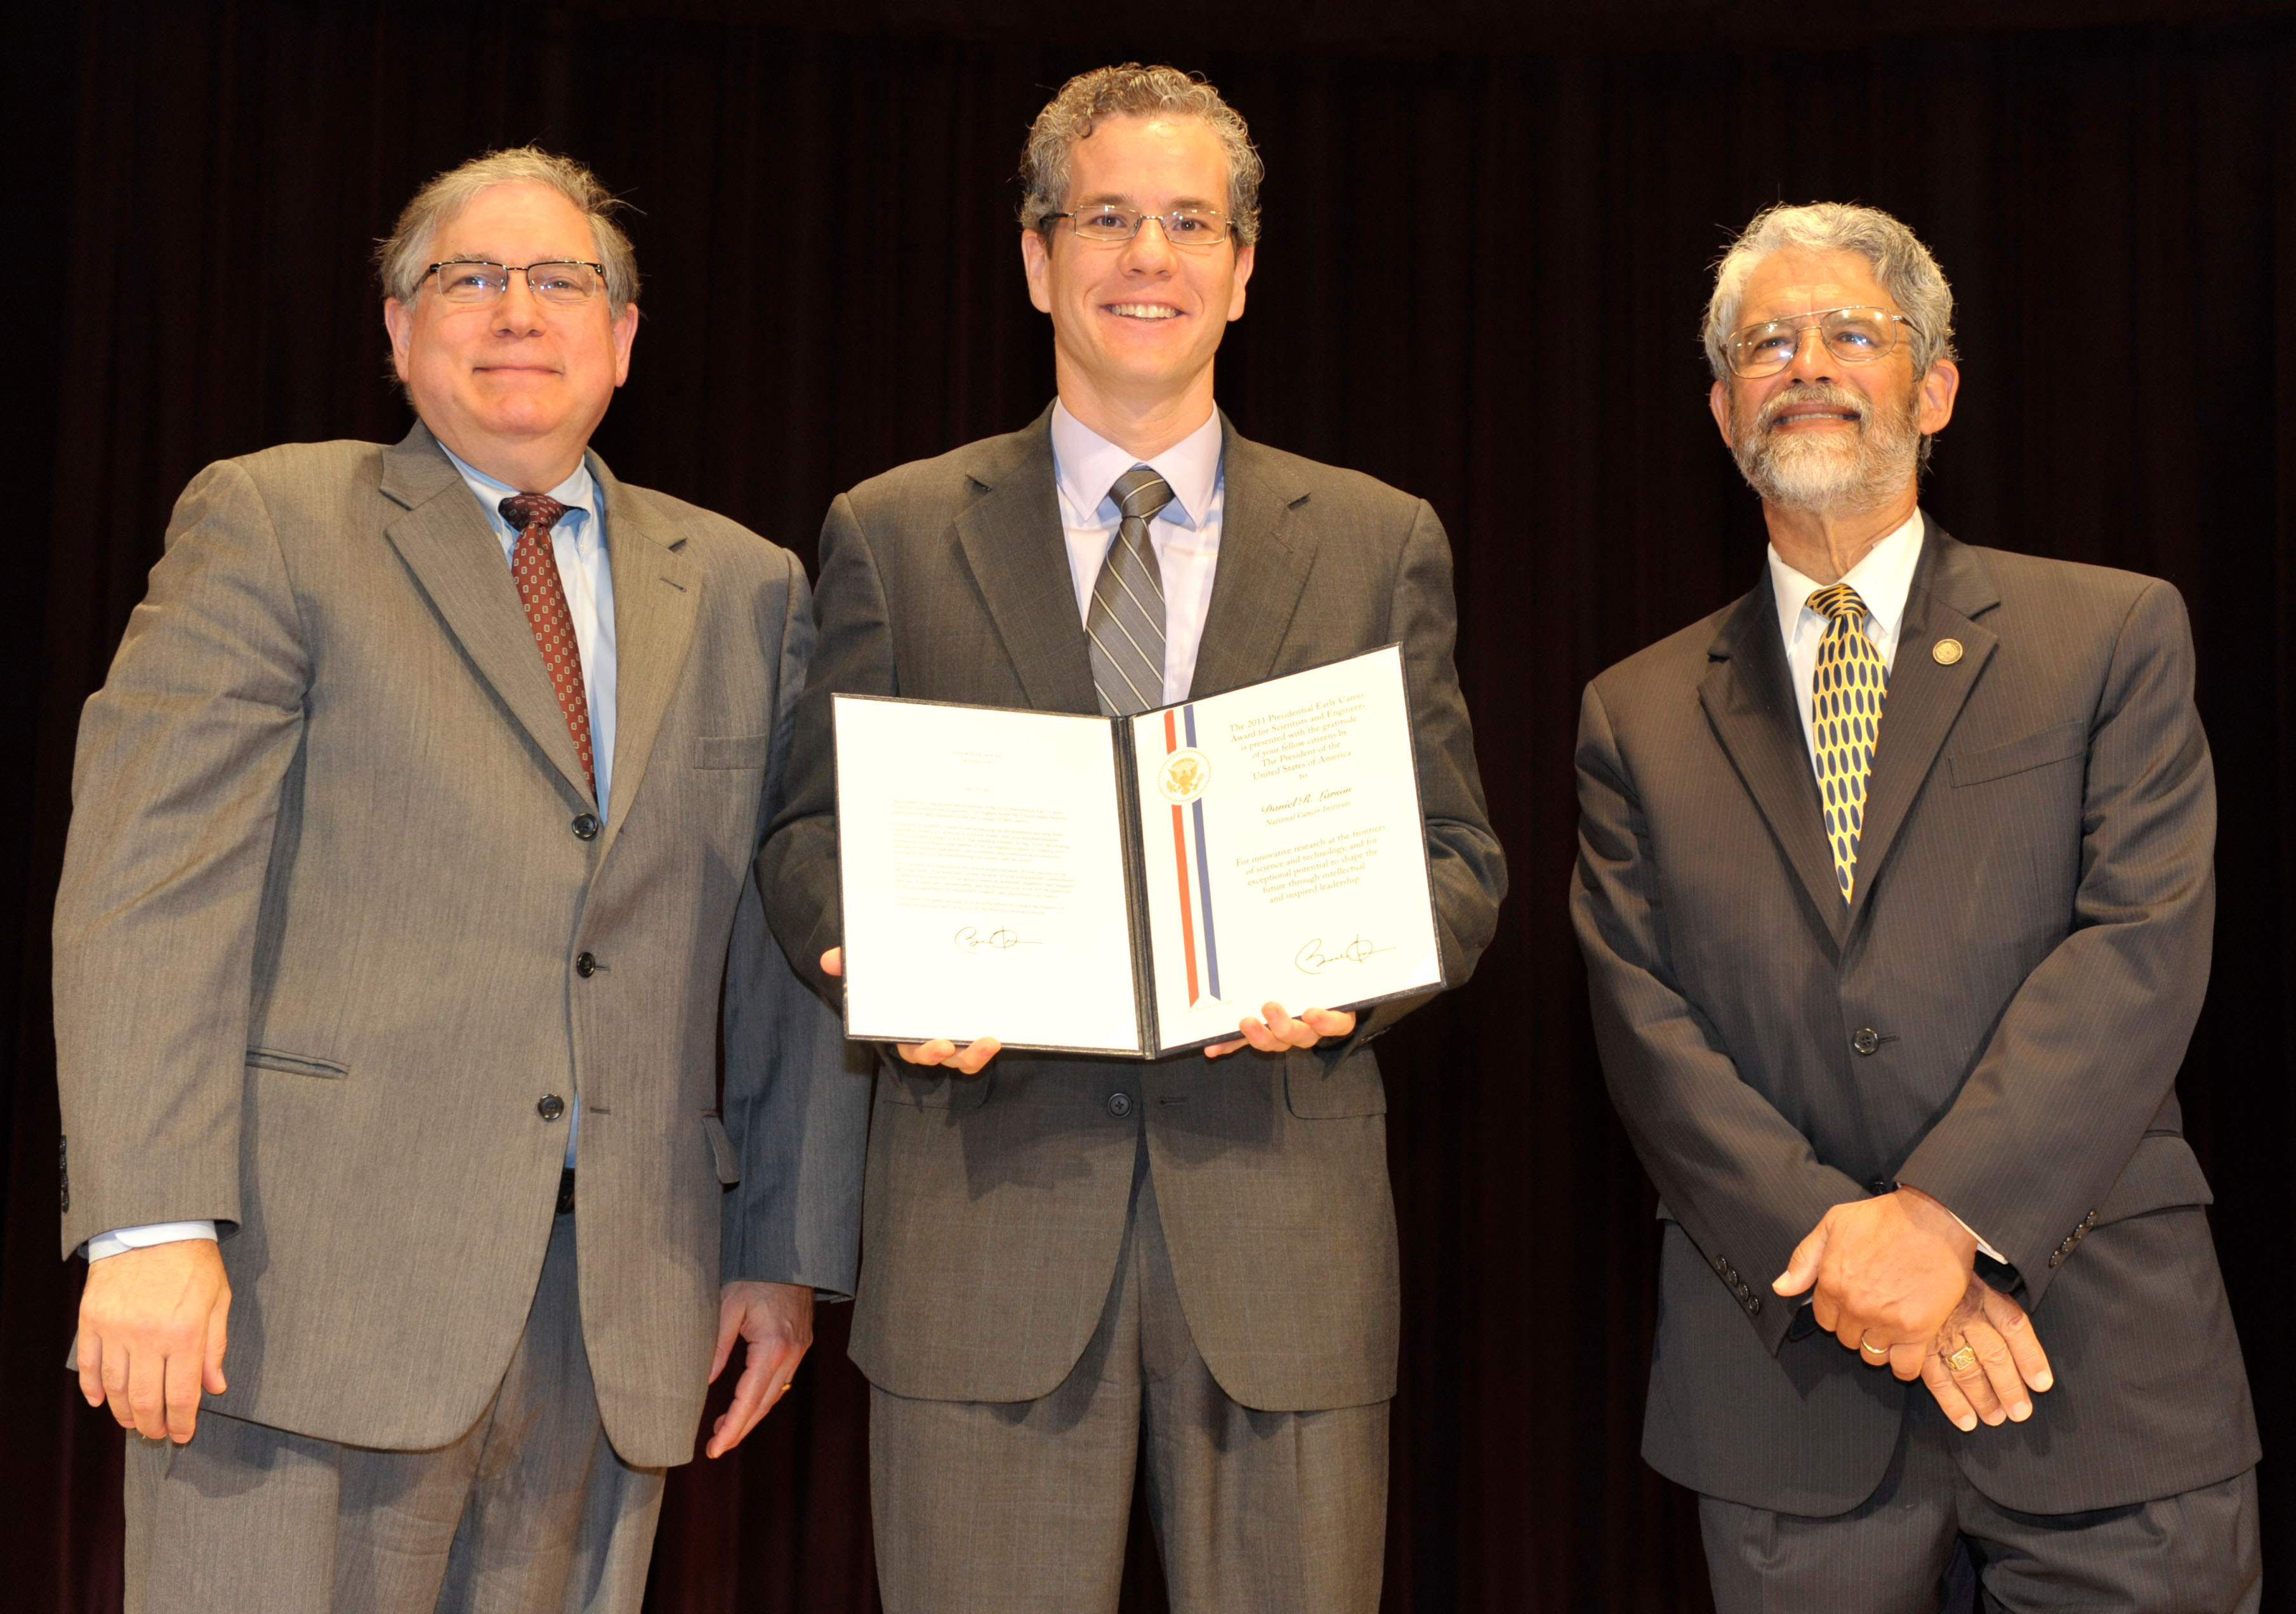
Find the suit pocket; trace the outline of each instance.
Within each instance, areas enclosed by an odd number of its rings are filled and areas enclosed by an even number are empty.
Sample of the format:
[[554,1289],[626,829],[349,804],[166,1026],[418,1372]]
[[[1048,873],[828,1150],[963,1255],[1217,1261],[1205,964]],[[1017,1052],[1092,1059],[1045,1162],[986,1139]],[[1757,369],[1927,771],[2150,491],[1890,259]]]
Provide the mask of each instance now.
[[266,1049],[250,1048],[244,1053],[247,1067],[266,1069],[302,1076],[331,1079],[341,1079],[348,1075],[348,1066],[333,1061]]
[[1360,1051],[1332,1069],[1312,1052],[1304,1051],[1286,1055],[1284,1077],[1287,1105],[1295,1118],[1305,1119],[1348,1118],[1385,1114],[1388,1108],[1382,1077],[1374,1057]]
[[2147,1132],[2096,1211],[2096,1226],[2169,1208],[2204,1206],[2213,1202],[2213,1195],[2195,1155],[2181,1135],[2164,1132]]
[[876,1102],[914,1110],[964,1112],[979,1109],[984,1103],[995,1079],[993,1069],[973,1077],[931,1075],[921,1068],[913,1072],[909,1067],[893,1068],[890,1063],[881,1064],[876,1090]]
[[740,1183],[742,1174],[737,1154],[718,1112],[709,1111],[702,1114],[702,1126],[717,1177],[721,1185],[731,1187]]
[[2087,725],[2078,719],[1974,752],[1950,755],[1948,759],[1954,786],[1964,787],[1982,783],[2085,755],[2087,745]]
[[763,769],[767,765],[770,736],[767,734],[745,735],[701,736],[693,741],[692,763],[695,768],[717,770]]

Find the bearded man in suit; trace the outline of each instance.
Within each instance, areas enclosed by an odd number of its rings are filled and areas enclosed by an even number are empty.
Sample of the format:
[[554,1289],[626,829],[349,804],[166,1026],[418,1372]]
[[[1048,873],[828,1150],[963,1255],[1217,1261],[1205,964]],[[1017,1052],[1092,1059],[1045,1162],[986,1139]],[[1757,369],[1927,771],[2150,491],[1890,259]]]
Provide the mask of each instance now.
[[1898,220],[1873,209],[1816,203],[1759,215],[1721,261],[1705,324],[1714,420],[1762,504],[1770,541],[1764,575],[1741,601],[1605,671],[1585,692],[1578,754],[1582,842],[1572,899],[1606,1076],[1620,1116],[1662,1198],[1661,1299],[1643,1449],[1659,1471],[1697,1491],[1717,1608],[1929,1614],[1957,1553],[1994,1610],[2253,1610],[2259,1594],[2253,1412],[2173,1085],[2204,993],[2210,940],[2214,793],[2183,602],[2165,581],[1957,543],[1917,506],[1919,471],[1956,395],[1950,291],[1930,253]]
[[181,496],[149,590],[80,728],[70,848],[55,919],[57,1038],[67,1148],[63,1244],[90,1258],[75,1355],[84,1392],[126,1426],[128,1610],[638,1609],[667,1467],[691,1456],[706,1386],[744,1340],[747,1364],[709,1450],[728,1450],[783,1391],[809,1341],[815,1291],[851,1287],[866,1088],[844,1077],[838,1029],[771,946],[750,873],[775,791],[812,636],[806,578],[794,558],[718,515],[616,479],[586,445],[627,368],[638,318],[635,260],[598,181],[573,161],[531,149],[491,153],[437,177],[411,201],[380,255],[393,361],[419,421],[402,442],[292,445],[210,465]]
[[[892,1614],[1113,1610],[1136,1462],[1144,1442],[1147,1496],[1176,1610],[1372,1610],[1379,1601],[1398,1288],[1380,1073],[1366,1044],[1414,1004],[1351,1012],[1269,1003],[1223,1045],[1151,1063],[1005,1052],[991,1038],[885,1050],[873,1127],[854,1356],[872,1382],[872,1480],[880,1581]],[[1401,641],[1447,980],[1464,982],[1491,934],[1505,875],[1488,822],[1452,657],[1456,618],[1446,538],[1424,501],[1244,439],[1214,406],[1213,357],[1253,269],[1259,164],[1239,116],[1208,86],[1167,68],[1122,66],[1079,75],[1038,116],[1025,156],[1021,253],[1031,299],[1053,322],[1059,400],[1029,428],[892,471],[838,499],[823,534],[816,670],[800,710],[789,799],[763,859],[771,922],[792,960],[833,995],[840,938],[829,696],[841,691],[1075,713],[1127,713],[1226,690]]]

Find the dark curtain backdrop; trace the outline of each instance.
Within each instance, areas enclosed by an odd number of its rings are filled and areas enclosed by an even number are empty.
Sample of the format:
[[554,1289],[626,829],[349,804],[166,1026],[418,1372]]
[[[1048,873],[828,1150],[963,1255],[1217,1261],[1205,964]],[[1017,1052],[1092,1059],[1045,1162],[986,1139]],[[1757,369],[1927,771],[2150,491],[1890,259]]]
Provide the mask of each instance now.
[[[0,1088],[6,1201],[0,1255],[0,1605],[37,1612],[117,1609],[119,1434],[59,1372],[82,1268],[58,1261],[47,937],[78,702],[99,683],[181,485],[204,462],[284,440],[401,434],[366,254],[422,178],[486,146],[534,139],[583,156],[630,200],[646,288],[635,373],[598,438],[618,473],[720,509],[807,555],[832,493],[887,466],[1026,422],[1050,393],[1049,339],[1019,278],[1010,177],[1029,117],[1068,72],[1131,54],[1205,70],[1249,116],[1270,166],[1261,264],[1221,364],[1219,397],[1248,434],[1428,495],[1454,536],[1462,607],[1460,663],[1515,892],[1480,975],[1384,1043],[1406,1286],[1404,1383],[1396,1413],[1389,1610],[1694,1610],[1708,1606],[1692,1503],[1636,1455],[1656,1254],[1650,1192],[1612,1118],[1593,1054],[1563,902],[1575,831],[1570,760],[1578,687],[1604,665],[1730,599],[1756,579],[1763,532],[1708,420],[1695,325],[1723,231],[1775,199],[1859,198],[1898,212],[1934,246],[1962,298],[1963,401],[1937,455],[1929,505],[1964,539],[2166,575],[2191,601],[2224,810],[2214,988],[2181,1084],[2273,1456],[2296,1438],[2290,1056],[2292,654],[2296,654],[2296,22],[2277,7],[1947,4],[1907,20],[1811,7],[1808,30],[1772,37],[1700,0],[1393,10],[1352,0],[1291,17],[1193,2],[1151,27],[1026,0],[890,0],[752,15],[710,4],[86,4],[12,24],[15,291],[8,323],[11,492],[0,632],[11,699],[0,703]],[[872,1610],[861,1385],[833,1311],[798,1391],[735,1458],[677,1472],[662,1523],[652,1606],[665,1612]],[[2285,1575],[2296,1498],[2275,1460],[2265,1466],[2266,1544]],[[1160,1607],[1152,1564],[1139,1563],[1128,1604]]]

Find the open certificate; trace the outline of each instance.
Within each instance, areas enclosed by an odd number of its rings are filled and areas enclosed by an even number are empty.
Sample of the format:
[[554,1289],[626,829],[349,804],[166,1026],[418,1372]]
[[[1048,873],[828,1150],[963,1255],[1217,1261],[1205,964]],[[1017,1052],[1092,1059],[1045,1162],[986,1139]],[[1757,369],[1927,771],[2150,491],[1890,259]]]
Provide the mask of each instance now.
[[848,1036],[906,1042],[996,1036],[1006,1046],[1151,1058],[1236,1036],[1239,1020],[1264,1006],[1348,1008],[1443,986],[1399,648],[1391,645],[1346,660],[1133,717],[1106,718],[840,694],[834,697]]

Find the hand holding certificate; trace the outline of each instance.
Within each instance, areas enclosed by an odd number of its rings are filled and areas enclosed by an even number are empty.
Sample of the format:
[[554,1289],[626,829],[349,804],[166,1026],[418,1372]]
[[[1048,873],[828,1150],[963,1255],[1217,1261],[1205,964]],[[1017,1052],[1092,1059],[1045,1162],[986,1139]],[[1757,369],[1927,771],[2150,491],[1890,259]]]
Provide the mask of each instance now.
[[1116,719],[840,695],[834,699],[849,1036],[900,1041],[997,1036],[1004,1045],[1151,1057],[1228,1039],[1267,1004],[1355,1006],[1442,986],[1399,651],[1393,648],[1136,717]]

